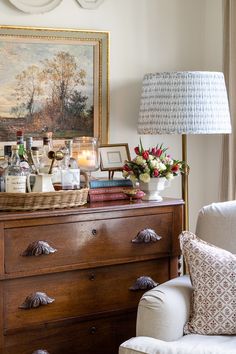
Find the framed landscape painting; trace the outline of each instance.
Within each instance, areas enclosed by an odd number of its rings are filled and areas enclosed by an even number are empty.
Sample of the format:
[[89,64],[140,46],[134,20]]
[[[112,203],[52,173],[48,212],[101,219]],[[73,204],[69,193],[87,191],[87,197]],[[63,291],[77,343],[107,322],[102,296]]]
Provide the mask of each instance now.
[[41,139],[44,132],[51,131],[54,139],[71,138],[81,136],[95,136],[104,144],[108,142],[109,98],[108,66],[109,62],[109,32],[86,31],[71,29],[58,29],[26,27],[0,26],[0,141],[16,141],[16,130],[23,130],[25,136],[31,136],[37,139]]

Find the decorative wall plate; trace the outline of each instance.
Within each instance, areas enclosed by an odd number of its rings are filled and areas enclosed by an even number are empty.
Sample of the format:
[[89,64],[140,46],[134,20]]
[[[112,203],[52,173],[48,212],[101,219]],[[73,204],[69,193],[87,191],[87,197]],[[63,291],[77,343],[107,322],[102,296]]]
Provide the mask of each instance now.
[[94,9],[98,7],[104,0],[77,0],[77,1],[82,8],[90,9]]
[[36,14],[37,13],[42,13],[47,12],[53,9],[59,5],[62,0],[9,0],[9,2],[13,4],[16,8],[26,13]]

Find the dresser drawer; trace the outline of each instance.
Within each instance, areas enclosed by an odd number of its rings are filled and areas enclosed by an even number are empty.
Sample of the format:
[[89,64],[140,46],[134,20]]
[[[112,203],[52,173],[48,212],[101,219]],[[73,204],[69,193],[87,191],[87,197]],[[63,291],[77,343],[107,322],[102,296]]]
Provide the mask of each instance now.
[[[170,254],[171,250],[173,220],[173,214],[170,212],[160,214],[119,218],[107,219],[96,221],[85,221],[60,224],[60,218],[58,218],[58,223],[51,225],[44,225],[7,229],[5,232],[5,272],[9,274],[15,272],[30,272],[32,273],[42,271],[46,272],[51,271],[55,271],[56,267],[75,266],[78,268],[82,268],[86,266],[92,267],[98,265],[112,264],[130,260],[147,259],[150,254],[154,256]],[[149,228],[154,229],[157,234],[161,236],[161,240],[156,242],[141,244],[131,242],[142,228]],[[55,253],[39,255],[24,256],[22,255],[27,248],[34,243],[34,249],[39,249],[37,241],[44,241],[55,250]]]
[[[95,269],[74,271],[48,275],[4,281],[4,298],[5,314],[4,323],[5,330],[28,327],[35,325],[68,318],[82,317],[87,315],[91,315],[119,310],[130,309],[135,309],[143,292],[142,290],[134,291],[130,290],[136,279],[141,276],[150,276],[157,282],[161,283],[169,279],[169,267],[166,259],[162,258],[160,260],[156,260],[106,267],[102,267]],[[21,309],[19,307],[30,294],[34,294],[36,292],[42,292],[47,294],[51,298],[56,299],[52,303],[32,309]]]
[[[38,328],[35,330],[27,331],[27,333],[21,331],[11,335],[5,336],[6,349],[3,354],[31,354],[36,350],[41,348],[45,349],[51,354],[109,354],[118,353],[119,345],[126,340],[135,335],[136,311],[132,312],[108,317],[101,317],[86,321],[73,321],[71,323],[55,326],[48,325],[47,328]],[[20,344],[20,351],[19,348],[19,342]]]

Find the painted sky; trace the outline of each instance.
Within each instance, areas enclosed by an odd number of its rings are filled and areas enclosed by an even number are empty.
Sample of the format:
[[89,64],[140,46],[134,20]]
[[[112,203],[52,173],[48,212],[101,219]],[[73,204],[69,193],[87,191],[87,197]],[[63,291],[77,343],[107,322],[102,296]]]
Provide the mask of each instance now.
[[5,117],[12,117],[10,113],[11,108],[15,105],[15,100],[13,96],[14,89],[16,85],[16,76],[28,67],[32,65],[36,65],[42,67],[42,61],[46,59],[51,59],[57,52],[62,51],[68,52],[76,58],[79,68],[85,70],[87,74],[85,87],[81,87],[82,93],[87,95],[89,98],[88,104],[91,105],[93,98],[93,68],[94,54],[92,45],[79,43],[71,43],[65,44],[58,42],[49,43],[40,41],[26,40],[22,41],[16,40],[1,40],[0,41],[0,116]]

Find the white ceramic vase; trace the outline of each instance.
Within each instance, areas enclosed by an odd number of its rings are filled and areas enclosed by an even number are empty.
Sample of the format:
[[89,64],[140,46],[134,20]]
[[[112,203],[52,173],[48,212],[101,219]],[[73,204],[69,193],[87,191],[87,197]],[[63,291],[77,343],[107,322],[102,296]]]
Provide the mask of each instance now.
[[158,201],[162,201],[163,198],[161,197],[159,193],[164,190],[167,186],[169,182],[165,177],[157,178],[159,177],[155,178],[151,178],[150,181],[151,182],[145,183],[139,180],[139,186],[142,191],[146,193],[145,194],[142,198],[142,200],[149,200]]

